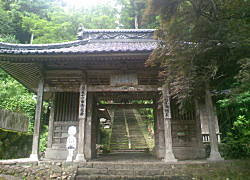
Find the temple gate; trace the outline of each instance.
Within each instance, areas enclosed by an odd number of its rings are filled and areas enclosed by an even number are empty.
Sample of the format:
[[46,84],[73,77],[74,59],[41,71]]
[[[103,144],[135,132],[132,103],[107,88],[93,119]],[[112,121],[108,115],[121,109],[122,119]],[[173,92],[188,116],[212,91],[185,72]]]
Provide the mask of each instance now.
[[[38,156],[41,115],[43,100],[50,101],[51,105],[49,123],[49,130],[48,145],[45,157],[49,159],[66,159],[67,155],[67,151],[65,146],[68,133],[68,126],[75,126],[77,129],[77,147],[75,157],[75,161],[85,161],[96,157],[96,146],[98,139],[98,127],[100,115],[98,111],[101,107],[106,109],[119,108],[153,108],[155,121],[155,155],[167,162],[179,159],[194,159],[206,157],[202,141],[199,108],[194,108],[187,110],[184,114],[179,111],[175,103],[170,97],[168,87],[162,85],[158,75],[159,67],[145,67],[145,62],[150,54],[157,46],[160,41],[153,39],[154,30],[149,29],[125,30],[85,30],[79,32],[77,41],[64,43],[40,45],[23,45],[0,43],[0,67],[16,79],[26,87],[32,91],[37,93],[37,103],[32,151],[31,158],[38,161]],[[150,100],[153,104],[135,104],[130,102],[133,100]],[[112,102],[108,104],[101,104],[101,101]]]

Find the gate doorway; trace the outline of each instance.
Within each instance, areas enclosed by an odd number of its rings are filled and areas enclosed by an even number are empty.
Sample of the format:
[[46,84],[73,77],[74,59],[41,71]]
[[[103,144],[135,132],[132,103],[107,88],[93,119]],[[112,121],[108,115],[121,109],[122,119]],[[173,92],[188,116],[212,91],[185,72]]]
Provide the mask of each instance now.
[[[155,119],[153,111],[154,111],[154,104],[152,99],[144,100],[140,95],[140,93],[136,93],[137,95],[137,99],[134,99],[129,93],[125,97],[123,92],[122,100],[114,99],[116,100],[110,100],[114,96],[101,96],[100,100],[98,97],[98,121],[99,125],[97,135],[97,139],[98,154],[119,153],[121,156],[121,153],[128,153],[137,152],[134,154],[143,153],[152,153],[154,149],[154,145]],[[146,98],[152,97],[152,93],[151,95]],[[103,97],[106,97],[104,102]],[[109,97],[110,99],[106,99]],[[138,98],[142,98],[142,100]]]
[[153,133],[150,134],[149,128],[146,123],[146,119],[142,118],[140,112],[136,109],[115,109],[114,111],[114,115],[112,125],[111,137],[110,142],[110,149],[112,152],[119,151],[123,152],[130,151],[147,151],[152,150],[152,146],[154,138],[153,137]]

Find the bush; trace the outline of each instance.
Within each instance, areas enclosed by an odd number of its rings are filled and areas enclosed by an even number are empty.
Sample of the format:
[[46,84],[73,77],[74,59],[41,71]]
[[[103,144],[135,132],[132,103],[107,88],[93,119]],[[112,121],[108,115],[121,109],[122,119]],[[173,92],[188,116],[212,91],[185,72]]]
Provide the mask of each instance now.
[[223,153],[226,158],[241,158],[250,157],[250,119],[248,119],[244,116],[239,115],[237,119],[233,124],[233,126],[230,132],[228,132],[226,137],[223,140],[225,144],[223,148]]
[[22,158],[29,157],[32,148],[32,135],[30,134],[12,131],[8,131],[6,130],[0,129],[0,159],[7,159]]

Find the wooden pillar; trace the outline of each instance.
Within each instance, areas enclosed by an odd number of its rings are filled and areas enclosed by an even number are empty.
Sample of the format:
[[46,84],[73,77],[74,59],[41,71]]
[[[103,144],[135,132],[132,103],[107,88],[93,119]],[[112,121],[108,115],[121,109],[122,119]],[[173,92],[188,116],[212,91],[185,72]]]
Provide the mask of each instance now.
[[40,134],[41,116],[42,112],[43,100],[44,80],[43,76],[38,83],[37,96],[37,100],[35,116],[34,130],[33,137],[32,152],[30,156],[30,159],[36,161],[40,160],[39,159],[39,150]]
[[157,158],[159,158],[158,154],[159,144],[159,135],[157,123],[158,122],[157,117],[157,103],[155,99],[154,104],[153,112],[154,122],[154,147],[153,152]]
[[208,159],[208,160],[215,161],[219,160],[223,160],[219,152],[217,136],[216,132],[216,128],[215,123],[216,125],[214,111],[213,107],[212,98],[210,93],[208,84],[206,85],[205,102],[206,108],[208,116],[208,123],[210,139],[210,144],[211,150],[210,155]]
[[89,92],[87,99],[87,114],[86,121],[85,126],[86,124],[85,131],[85,147],[84,145],[85,158],[89,160],[90,159],[92,159],[92,150],[93,152],[92,145],[92,133],[93,119],[92,121],[93,113],[93,94],[90,94]]
[[100,144],[101,142],[101,138],[100,125],[100,121],[97,115],[98,111],[98,109],[96,105],[95,108],[95,118],[96,130],[95,128],[96,132],[96,144]]
[[92,140],[91,138],[92,146],[91,144],[92,152],[92,158],[95,158],[97,155],[96,145],[97,143],[97,130],[99,130],[98,126],[97,115],[97,102],[94,96],[93,107],[92,123]]
[[85,136],[85,130],[86,112],[86,108],[87,90],[87,84],[84,82],[82,82],[80,86],[80,90],[79,107],[79,131],[78,146],[78,150],[75,161],[82,162],[86,162],[85,156],[84,154]]
[[47,149],[48,148],[52,148],[53,132],[54,126],[54,122],[55,106],[55,93],[52,94],[51,103],[50,111],[49,122],[48,137]]
[[174,157],[172,145],[172,141],[171,124],[171,117],[170,100],[170,96],[168,88],[165,86],[163,86],[162,94],[163,98],[163,108],[164,126],[165,144],[165,153],[164,162],[175,162],[177,161],[175,157]]

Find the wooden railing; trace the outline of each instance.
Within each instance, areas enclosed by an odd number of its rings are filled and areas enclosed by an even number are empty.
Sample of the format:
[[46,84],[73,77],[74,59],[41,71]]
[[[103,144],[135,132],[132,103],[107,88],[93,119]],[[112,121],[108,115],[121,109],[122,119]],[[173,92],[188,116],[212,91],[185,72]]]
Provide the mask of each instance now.
[[0,109],[0,128],[10,130],[23,132],[27,132],[28,130],[28,125],[29,121],[28,117],[20,113],[13,112],[6,110]]
[[[210,139],[209,134],[202,134],[202,137],[203,143],[209,143],[210,141]],[[220,139],[221,133],[217,133],[217,139],[219,144],[221,141],[221,137]]]

